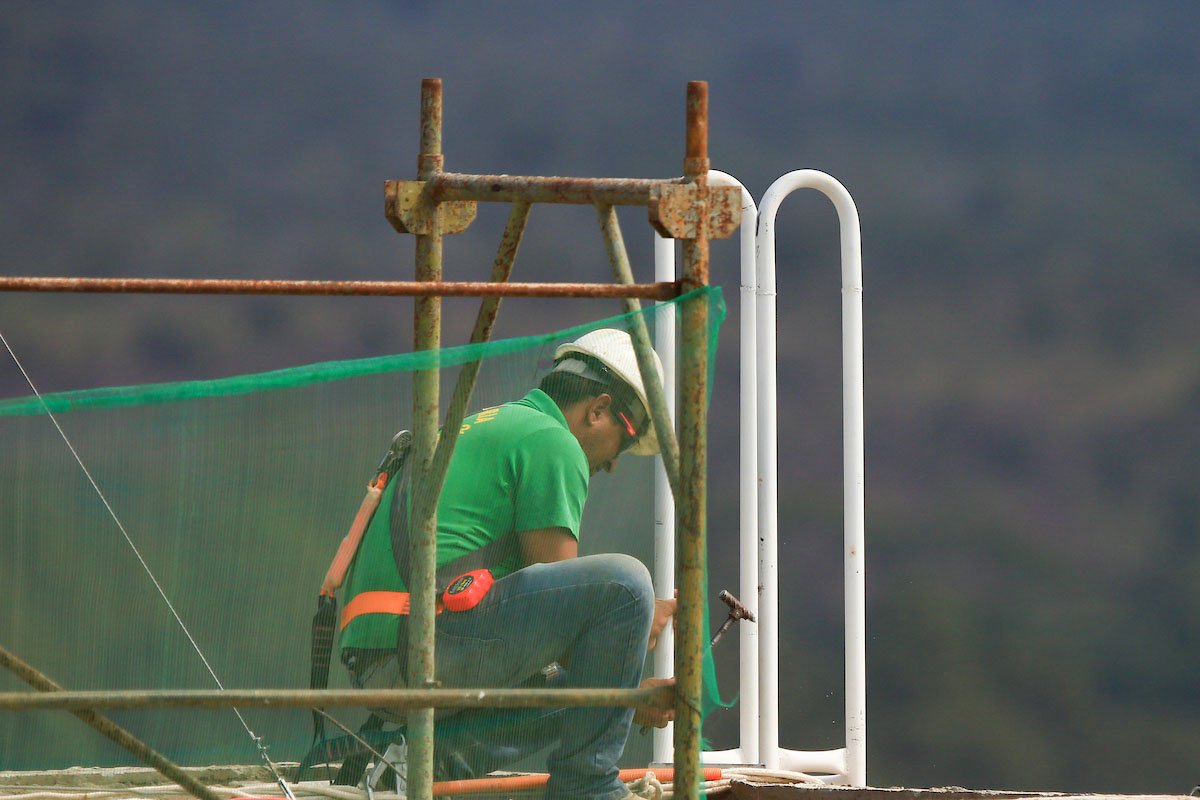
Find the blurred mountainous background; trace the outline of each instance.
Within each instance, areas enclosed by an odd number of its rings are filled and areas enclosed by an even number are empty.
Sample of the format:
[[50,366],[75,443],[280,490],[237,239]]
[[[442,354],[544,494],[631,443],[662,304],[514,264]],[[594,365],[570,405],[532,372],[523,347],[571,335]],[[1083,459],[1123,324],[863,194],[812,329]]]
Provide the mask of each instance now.
[[[298,3],[8,2],[0,5],[0,268],[5,275],[410,280],[414,245],[383,220],[382,181],[415,176],[421,77],[444,79],[446,169],[461,172],[664,178],[681,173],[685,81],[710,82],[712,166],[737,176],[757,199],[785,171],[813,167],[833,174],[852,192],[862,216],[866,308],[869,772],[872,785],[1185,793],[1200,780],[1200,312],[1200,5],[1194,2],[824,3]],[[785,748],[839,747],[842,736],[840,288],[837,217],[824,197],[797,193],[779,213],[780,501]],[[213,377],[411,349],[411,300],[11,295],[0,296],[0,327],[42,391]],[[712,588],[737,588],[737,240],[713,244],[713,280],[724,287],[731,314],[723,331],[710,428],[710,552]],[[536,207],[513,279],[602,281],[610,278],[593,212],[585,207]],[[540,332],[620,312],[616,301],[510,300],[500,312],[500,335]],[[473,227],[446,242],[446,278],[485,280],[507,209],[482,207]],[[640,212],[620,214],[638,279],[651,280],[651,235]],[[445,344],[466,341],[477,301],[447,300]],[[716,715],[705,730],[717,748],[736,746],[736,710]],[[7,353],[0,361],[0,397],[30,393]],[[738,691],[735,652],[719,653],[727,694]]]

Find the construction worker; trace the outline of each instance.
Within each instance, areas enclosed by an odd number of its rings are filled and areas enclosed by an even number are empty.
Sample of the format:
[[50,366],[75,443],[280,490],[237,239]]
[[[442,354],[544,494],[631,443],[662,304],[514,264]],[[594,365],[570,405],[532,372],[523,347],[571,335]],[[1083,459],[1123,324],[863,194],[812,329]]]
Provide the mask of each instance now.
[[[436,624],[437,680],[445,687],[500,687],[537,686],[626,688],[673,683],[673,679],[641,679],[645,655],[675,613],[675,600],[655,599],[647,567],[623,553],[578,557],[580,523],[591,475],[614,469],[621,454],[652,455],[659,451],[631,339],[623,330],[599,329],[557,349],[554,369],[522,399],[485,410],[464,420],[438,506],[436,530],[440,588],[450,586],[445,602],[465,581],[468,609],[439,613]],[[616,800],[630,796],[618,777],[617,765],[635,716],[634,708],[439,710],[435,736],[435,774],[438,780],[479,777],[550,746],[548,798]],[[407,513],[399,491],[369,527],[350,575],[340,643],[342,659],[359,688],[406,686],[407,616],[376,608],[360,598],[404,596],[404,558],[392,554]],[[639,725],[666,726],[674,712],[648,708],[635,711]],[[440,571],[447,566],[457,575],[485,566],[491,575],[472,574],[447,584]],[[387,718],[401,722],[402,716],[382,712]]]

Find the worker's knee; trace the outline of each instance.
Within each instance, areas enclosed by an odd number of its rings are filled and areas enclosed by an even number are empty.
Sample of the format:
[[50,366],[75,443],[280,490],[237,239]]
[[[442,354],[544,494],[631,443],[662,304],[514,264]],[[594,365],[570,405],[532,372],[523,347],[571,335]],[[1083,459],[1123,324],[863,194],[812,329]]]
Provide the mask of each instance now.
[[654,591],[651,577],[647,568],[640,560],[625,554],[603,554],[585,557],[591,561],[588,569],[595,568],[594,576],[624,589],[630,596],[631,600],[648,619],[653,616],[654,604]]

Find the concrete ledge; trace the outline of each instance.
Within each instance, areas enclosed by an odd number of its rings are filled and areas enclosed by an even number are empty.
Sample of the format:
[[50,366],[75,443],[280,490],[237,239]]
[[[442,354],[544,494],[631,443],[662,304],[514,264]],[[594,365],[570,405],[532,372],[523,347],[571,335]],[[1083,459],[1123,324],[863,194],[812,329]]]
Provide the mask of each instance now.
[[[164,785],[170,782],[156,771],[147,767],[72,767],[64,770],[21,771],[0,771],[0,787],[46,787],[79,788],[97,786],[108,788],[131,788]],[[262,783],[274,781],[274,777],[266,767],[261,765],[234,765],[228,766],[189,767],[184,770],[205,785],[236,785],[246,783]],[[294,775],[297,764],[279,765],[286,768],[285,775]]]
[[[730,786],[714,796],[728,800],[1041,800],[1189,800],[1189,796],[1152,794],[1134,795],[1076,794],[1061,792],[1026,792],[995,790],[975,790],[958,787],[947,787],[924,789],[898,788],[858,788],[803,784],[770,784],[735,779]],[[74,767],[61,770],[24,771],[0,771],[0,795],[11,796],[57,789],[74,790],[93,788],[101,790],[141,789],[137,796],[143,800],[150,800],[156,795],[144,791],[146,787],[163,786],[167,783],[161,774],[146,767]],[[205,785],[233,787],[241,785],[271,783],[275,779],[265,765],[233,765],[226,766],[189,767],[185,770]],[[290,780],[298,765],[292,761],[278,764],[283,774]],[[171,785],[171,796],[178,799],[181,790]]]

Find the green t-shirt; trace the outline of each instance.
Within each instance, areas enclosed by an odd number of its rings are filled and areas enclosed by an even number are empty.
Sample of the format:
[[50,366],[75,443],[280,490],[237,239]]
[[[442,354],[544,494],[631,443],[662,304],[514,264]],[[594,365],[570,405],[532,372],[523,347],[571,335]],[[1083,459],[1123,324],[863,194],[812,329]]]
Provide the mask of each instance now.
[[[438,506],[437,562],[439,567],[505,536],[525,531],[553,527],[565,528],[577,538],[588,487],[589,471],[586,457],[554,400],[537,388],[518,401],[486,409],[463,421]],[[388,488],[362,542],[347,582],[346,600],[361,592],[377,590],[404,591],[391,550],[390,517],[395,484]],[[389,647],[395,645],[397,618],[387,614],[368,614],[354,618],[341,634],[340,647]],[[497,579],[523,566],[518,550],[510,558],[490,568]]]

